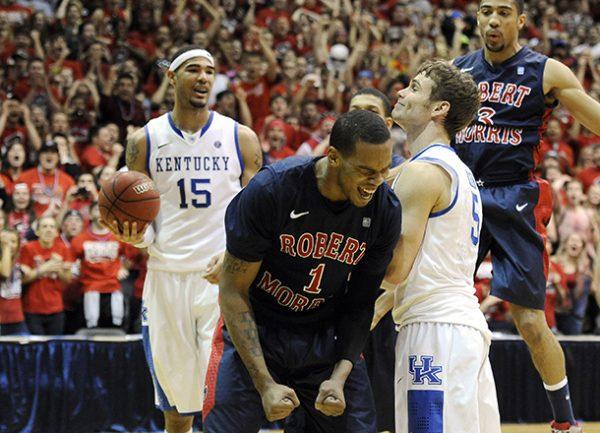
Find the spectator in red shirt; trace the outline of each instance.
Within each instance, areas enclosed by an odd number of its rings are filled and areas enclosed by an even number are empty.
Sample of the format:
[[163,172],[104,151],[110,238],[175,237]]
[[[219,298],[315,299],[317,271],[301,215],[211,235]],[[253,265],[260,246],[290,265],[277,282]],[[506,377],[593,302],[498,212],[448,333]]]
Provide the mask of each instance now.
[[23,183],[16,183],[13,190],[12,199],[9,207],[10,211],[7,216],[6,226],[16,230],[19,232],[21,240],[25,240],[35,220],[35,214],[32,209],[32,205],[31,198],[28,186]]
[[130,270],[135,277],[133,284],[133,291],[129,306],[130,328],[129,332],[136,334],[141,332],[141,316],[140,318],[144,282],[147,272],[147,265],[148,253],[146,248],[140,249],[130,244],[125,244],[125,256]]
[[566,141],[563,140],[563,131],[559,120],[555,118],[551,118],[548,122],[546,132],[543,139],[540,144],[540,157],[542,158],[550,151],[554,151],[558,156],[563,168],[567,167],[572,168],[574,165],[574,154],[573,150]]
[[0,114],[0,147],[8,146],[6,145],[17,136],[24,145],[38,151],[41,144],[41,139],[34,124],[31,120],[30,110],[27,105],[22,104],[15,100],[7,100],[2,105],[2,110]]
[[27,184],[31,192],[33,203],[33,210],[38,217],[44,213],[52,205],[51,212],[58,212],[65,198],[67,192],[75,183],[72,178],[58,167],[59,157],[57,144],[53,142],[47,142],[42,145],[39,154],[39,163],[37,167],[24,171],[16,182]]
[[93,128],[90,132],[91,144],[85,148],[81,156],[82,169],[87,172],[91,172],[95,169],[102,166],[109,166],[116,169],[124,149],[120,143],[111,141],[111,133],[107,127],[101,126],[102,127]]
[[45,62],[46,71],[52,76],[58,75],[63,69],[70,69],[73,79],[78,80],[83,79],[83,69],[81,63],[76,60],[72,60],[68,59],[70,52],[66,42],[65,37],[61,34],[56,34],[50,38],[49,49],[44,64]]
[[5,149],[6,151],[2,160],[2,171],[0,174],[0,179],[4,185],[4,189],[9,196],[12,195],[14,188],[14,184],[16,180],[21,174],[27,158],[25,147],[20,141],[16,140],[8,145]]
[[288,146],[285,131],[285,122],[279,119],[274,119],[266,126],[266,142],[264,146],[268,154],[267,159],[267,163],[270,164],[274,162],[296,154],[295,151]]
[[120,279],[126,278],[128,272],[121,266],[121,258],[124,254],[123,246],[108,229],[104,228],[99,222],[100,216],[98,204],[94,203],[91,208],[91,223],[89,228],[72,240],[72,249],[74,257],[80,261],[80,279],[84,296],[84,313],[87,327],[92,328],[100,326],[114,326],[119,327],[123,324],[124,314],[124,298],[121,288]]
[[60,240],[56,221],[50,216],[44,216],[37,220],[36,233],[39,239],[24,244],[20,256],[20,262],[23,273],[23,283],[27,285],[24,291],[23,306],[29,331],[35,335],[62,335],[64,327],[64,315],[63,292],[65,284],[71,280],[71,272],[72,262],[70,250]]
[[584,187],[584,191],[587,192],[588,188],[600,178],[600,145],[593,145],[592,152],[593,166],[588,167],[581,170],[577,176],[582,183]]
[[85,229],[87,228],[91,219],[91,210],[93,203],[98,200],[98,189],[93,174],[89,173],[83,173],[78,176],[76,184],[70,188],[67,194],[63,208],[63,214],[70,210],[75,210],[79,212],[83,220]]
[[29,331],[26,325],[22,305],[21,294],[22,296],[21,271],[20,267],[16,263],[20,245],[20,239],[19,234],[16,230],[4,229],[0,233],[0,329],[0,336],[15,335],[29,335]]
[[43,59],[36,57],[29,60],[28,69],[28,76],[20,79],[15,88],[15,95],[27,105],[36,105],[42,107],[48,112],[61,109],[60,101],[61,97],[56,87],[50,85],[45,69]]
[[[282,16],[291,19],[291,17],[288,11],[288,4],[287,0],[274,0],[272,7],[265,7],[260,10],[256,15],[256,24],[261,27],[269,27],[272,21],[277,18]],[[255,2],[252,2],[251,5],[255,5]]]

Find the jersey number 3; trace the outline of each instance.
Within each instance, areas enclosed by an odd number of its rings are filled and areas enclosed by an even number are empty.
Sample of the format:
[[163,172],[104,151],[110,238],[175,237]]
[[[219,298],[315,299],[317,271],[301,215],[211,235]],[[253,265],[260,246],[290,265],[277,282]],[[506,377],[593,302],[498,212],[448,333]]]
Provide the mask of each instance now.
[[[205,208],[211,206],[211,194],[209,190],[201,189],[203,185],[207,185],[210,184],[210,179],[190,179],[191,194],[194,198],[191,199],[191,205],[195,208]],[[180,194],[180,209],[187,209],[189,206],[187,199],[186,188],[186,179],[182,178],[177,183]]]

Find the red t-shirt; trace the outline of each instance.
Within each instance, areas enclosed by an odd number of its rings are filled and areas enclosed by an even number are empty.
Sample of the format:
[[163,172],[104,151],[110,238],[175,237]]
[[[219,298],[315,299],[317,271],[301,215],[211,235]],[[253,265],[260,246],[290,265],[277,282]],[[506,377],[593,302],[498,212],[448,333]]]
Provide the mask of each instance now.
[[8,142],[16,137],[19,137],[21,141],[27,149],[28,145],[28,134],[26,128],[23,126],[17,126],[15,127],[11,127],[4,129],[3,133],[0,135],[0,139],[1,147],[4,148],[6,147]]
[[77,259],[81,259],[80,272],[80,281],[82,285],[83,293],[88,292],[111,293],[120,290],[121,286],[117,276],[121,264],[120,258],[123,254],[123,245],[115,237],[112,233],[99,235],[94,233],[89,229],[76,236],[71,243],[72,255]]
[[133,296],[138,299],[141,299],[143,294],[143,288],[145,279],[147,272],[147,262],[148,256],[139,249],[134,246],[129,244],[125,244],[124,247],[125,256],[132,264],[134,269],[138,269],[138,276],[134,282],[133,289]]
[[[23,304],[23,309],[26,313],[41,314],[52,314],[60,312],[64,310],[63,300],[62,295],[65,285],[54,273],[35,280],[30,283],[24,290]],[[58,254],[65,262],[71,262],[72,258],[69,250],[58,237],[51,248],[46,249],[41,246],[38,240],[24,244],[20,253],[20,263],[34,269],[38,267],[50,259],[53,253]]]
[[582,183],[584,187],[584,191],[587,192],[588,188],[595,182],[600,178],[600,168],[594,167],[589,167],[582,170],[577,176]]
[[[69,69],[72,71],[73,79],[78,81],[84,77],[82,64],[78,61],[74,60],[63,60],[60,70]],[[45,62],[45,67],[46,71],[55,73],[61,71],[52,71],[53,66],[57,61],[52,59],[47,59]]]
[[253,83],[243,82],[239,83],[247,94],[247,103],[251,112],[252,119],[258,119],[262,117],[265,117],[270,114],[270,85],[266,77],[263,77]]
[[42,173],[36,168],[32,168],[23,172],[15,183],[26,183],[30,190],[33,203],[33,210],[38,217],[48,208],[52,199],[63,201],[67,192],[75,183],[71,177],[60,169],[56,169],[55,174],[46,174]]
[[87,172],[91,172],[95,168],[100,166],[104,166],[108,162],[103,153],[96,146],[92,145],[86,146],[81,155],[81,164],[83,169]]
[[24,316],[21,297],[22,293],[21,278],[21,271],[19,266],[16,265],[10,277],[1,281],[0,284],[0,324],[7,324],[18,323],[24,321]]

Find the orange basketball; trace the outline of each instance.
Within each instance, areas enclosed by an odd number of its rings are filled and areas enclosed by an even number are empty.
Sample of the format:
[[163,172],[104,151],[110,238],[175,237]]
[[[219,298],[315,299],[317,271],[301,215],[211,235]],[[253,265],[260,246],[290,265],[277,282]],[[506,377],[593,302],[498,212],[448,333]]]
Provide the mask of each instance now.
[[105,222],[110,223],[116,220],[120,231],[125,220],[130,223],[137,222],[138,230],[152,222],[158,213],[160,206],[160,196],[153,181],[145,174],[135,171],[117,172],[102,184],[98,202],[101,216]]

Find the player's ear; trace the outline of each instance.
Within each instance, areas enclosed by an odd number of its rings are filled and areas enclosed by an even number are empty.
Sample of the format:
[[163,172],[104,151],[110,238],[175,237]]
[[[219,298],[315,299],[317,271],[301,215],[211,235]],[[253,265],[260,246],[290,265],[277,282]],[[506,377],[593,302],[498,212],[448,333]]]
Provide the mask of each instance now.
[[522,30],[526,22],[526,15],[523,13],[518,16],[518,27],[519,31]]
[[385,117],[384,119],[385,123],[389,130],[390,129],[391,129],[394,123],[393,118],[391,117]]
[[341,160],[339,151],[334,147],[330,146],[327,153],[328,163],[331,167],[335,167],[337,168],[341,164]]
[[166,73],[169,79],[169,81],[171,85],[175,85],[176,81],[176,76],[174,71],[168,70],[167,69]]
[[447,115],[449,111],[451,106],[449,102],[447,101],[437,101],[433,104],[432,117],[433,118],[445,118]]

